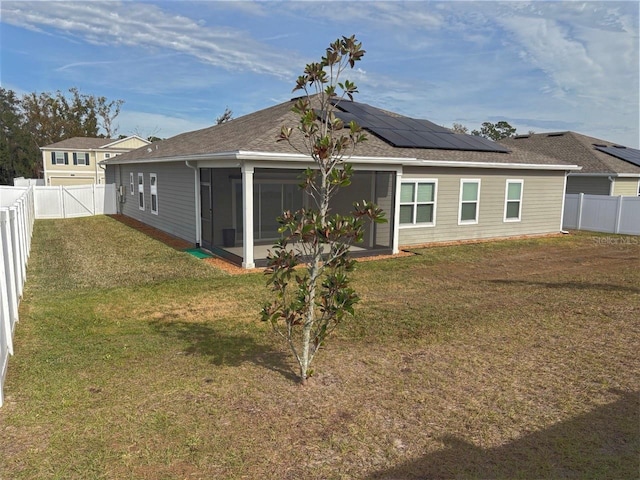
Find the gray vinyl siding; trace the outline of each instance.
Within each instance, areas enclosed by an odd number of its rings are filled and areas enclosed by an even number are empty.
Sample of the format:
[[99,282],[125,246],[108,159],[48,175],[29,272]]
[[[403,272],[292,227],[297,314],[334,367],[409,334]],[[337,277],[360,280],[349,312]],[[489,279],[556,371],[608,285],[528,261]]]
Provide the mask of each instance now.
[[567,178],[567,185],[566,194],[579,194],[581,193],[595,195],[610,195],[611,181],[605,176],[589,176],[569,175]]
[[616,178],[614,182],[613,190],[612,195],[617,196],[638,196],[639,183],[639,179],[635,178]]
[[[120,212],[125,215],[195,244],[196,240],[196,213],[194,185],[194,170],[188,167],[182,161],[173,163],[110,165],[107,169],[108,178],[112,175],[118,186],[123,184],[125,193],[120,204]],[[150,177],[151,172],[157,175],[158,209],[158,215],[151,213],[151,198]],[[144,183],[144,199],[145,207],[144,211],[139,209],[137,190],[138,173],[143,173]],[[134,176],[134,195],[130,194],[130,171]]]
[[[513,170],[493,170],[448,168],[404,168],[402,181],[421,178],[437,179],[438,185],[436,204],[435,227],[399,227],[399,245],[414,245],[433,242],[468,240],[539,234],[555,233],[560,230],[563,200],[564,172]],[[478,224],[458,225],[460,186],[461,179],[480,179],[480,186]],[[521,210],[521,220],[516,222],[504,222],[506,180],[523,180],[523,188]]]

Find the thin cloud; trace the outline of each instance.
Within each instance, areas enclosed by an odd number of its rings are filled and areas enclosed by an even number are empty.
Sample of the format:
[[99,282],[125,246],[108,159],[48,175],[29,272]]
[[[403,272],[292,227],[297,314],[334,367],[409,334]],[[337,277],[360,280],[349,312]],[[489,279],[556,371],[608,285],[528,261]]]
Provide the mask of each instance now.
[[73,39],[80,39],[95,45],[110,46],[141,47],[151,51],[172,51],[192,56],[199,61],[228,71],[251,72],[289,79],[293,75],[291,53],[277,51],[268,46],[251,39],[250,33],[229,28],[208,26],[184,16],[172,14],[153,4],[126,2],[3,2],[3,22],[36,31],[55,33]]

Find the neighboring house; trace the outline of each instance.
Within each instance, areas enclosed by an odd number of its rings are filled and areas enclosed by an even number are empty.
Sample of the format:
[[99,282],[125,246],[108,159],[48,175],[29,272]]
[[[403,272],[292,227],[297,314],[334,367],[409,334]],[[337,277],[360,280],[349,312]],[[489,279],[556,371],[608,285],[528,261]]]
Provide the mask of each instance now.
[[[355,171],[352,183],[334,198],[334,213],[348,212],[354,200],[374,200],[385,212],[389,223],[369,225],[364,243],[353,249],[354,255],[397,253],[401,247],[428,243],[557,233],[561,231],[566,173],[580,168],[543,155],[505,147],[479,137],[457,134],[425,120],[417,120],[384,111],[361,103],[341,102],[339,116],[346,121],[355,119],[369,132],[368,140],[358,146],[354,156],[349,159]],[[215,126],[183,134],[102,162],[106,167],[106,182],[119,185],[121,213],[210,250],[247,268],[265,265],[267,251],[278,236],[276,218],[285,209],[296,210],[309,202],[298,187],[300,173],[313,164],[309,157],[298,152],[285,142],[275,142],[282,125],[297,126],[298,118],[291,110],[294,100]]]
[[599,139],[573,132],[561,132],[521,135],[500,141],[509,148],[514,147],[556,158],[561,161],[582,166],[582,170],[570,173],[567,180],[567,194],[577,194],[581,193],[596,195],[627,196],[640,196],[640,150],[629,148]]
[[104,184],[104,168],[100,166],[99,162],[130,151],[151,143],[137,136],[131,136],[121,139],[78,137],[70,138],[41,148],[43,160],[45,185],[49,186],[66,185]]

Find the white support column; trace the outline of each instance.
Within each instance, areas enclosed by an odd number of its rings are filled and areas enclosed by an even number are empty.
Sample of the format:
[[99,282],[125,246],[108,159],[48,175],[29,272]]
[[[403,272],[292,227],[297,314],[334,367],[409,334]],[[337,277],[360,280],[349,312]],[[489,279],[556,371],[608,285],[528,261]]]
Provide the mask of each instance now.
[[393,226],[392,224],[393,232],[392,249],[392,253],[395,254],[399,253],[399,228],[400,206],[400,196],[402,177],[402,171],[397,169],[395,177],[395,196],[394,205]]
[[564,218],[566,201],[567,191],[567,180],[569,173],[565,171],[564,177],[563,190],[562,203],[561,208],[560,223],[559,228],[561,232],[564,230]]
[[255,268],[254,255],[254,232],[253,205],[254,201],[253,196],[253,185],[254,169],[253,165],[243,164],[242,169],[243,212],[243,258],[242,267],[248,269]]

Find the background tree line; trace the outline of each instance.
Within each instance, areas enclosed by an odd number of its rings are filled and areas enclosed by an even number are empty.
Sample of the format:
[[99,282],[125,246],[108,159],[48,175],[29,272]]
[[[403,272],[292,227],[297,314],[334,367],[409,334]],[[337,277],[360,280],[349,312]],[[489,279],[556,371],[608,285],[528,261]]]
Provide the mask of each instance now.
[[[475,129],[471,131],[471,135],[480,136],[494,141],[498,141],[505,138],[510,138],[517,135],[516,128],[511,126],[507,121],[500,121],[495,124],[491,122],[483,122],[481,126],[480,130]],[[458,123],[453,123],[451,130],[455,133],[469,134],[468,128],[462,124]],[[528,133],[531,134],[535,132],[531,131]]]
[[120,100],[109,100],[105,97],[85,94],[81,93],[77,88],[70,88],[66,94],[58,90],[55,94],[47,92],[26,94],[21,97],[13,91],[0,87],[0,184],[9,185],[15,177],[42,178],[42,160],[40,147],[74,137],[91,137],[114,138],[117,134],[117,127],[114,122],[124,101]]

